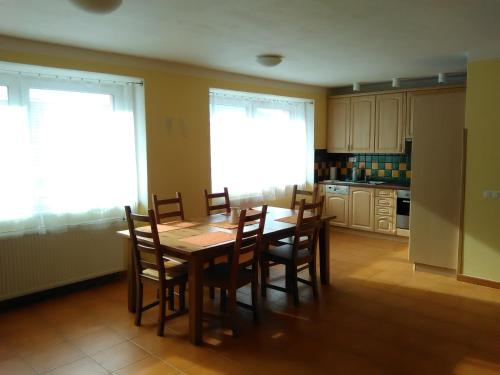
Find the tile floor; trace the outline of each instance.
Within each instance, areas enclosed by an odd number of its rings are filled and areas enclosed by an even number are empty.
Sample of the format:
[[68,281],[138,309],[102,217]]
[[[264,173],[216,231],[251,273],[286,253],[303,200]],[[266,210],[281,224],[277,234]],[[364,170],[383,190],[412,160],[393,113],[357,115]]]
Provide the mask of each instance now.
[[[295,308],[289,298],[281,292],[269,291],[269,296],[262,304],[262,323],[253,325],[250,312],[241,311],[241,338],[231,338],[230,331],[214,323],[206,323],[204,330],[205,345],[199,347],[192,346],[187,339],[187,315],[168,322],[164,338],[155,335],[156,310],[145,313],[142,327],[134,327],[133,316],[126,311],[126,283],[121,281],[14,309],[0,314],[0,374],[175,374],[333,374],[500,374],[500,290],[458,282],[452,278],[413,271],[407,260],[407,248],[405,243],[335,231],[332,235],[332,273],[331,286],[321,288],[320,302],[313,303],[310,287],[301,286],[301,305]],[[217,309],[217,299],[213,302],[206,298],[206,310]],[[248,290],[241,290],[240,299],[249,300]],[[278,278],[282,270],[276,267],[272,272]]]

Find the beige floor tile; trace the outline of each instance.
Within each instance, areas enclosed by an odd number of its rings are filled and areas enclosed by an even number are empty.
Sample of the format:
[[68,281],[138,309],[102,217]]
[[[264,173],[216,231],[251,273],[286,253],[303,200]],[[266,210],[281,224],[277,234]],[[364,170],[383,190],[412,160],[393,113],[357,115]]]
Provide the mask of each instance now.
[[139,361],[149,356],[148,353],[133,343],[127,341],[92,355],[91,357],[103,367],[109,371],[113,372]]
[[102,367],[96,362],[92,359],[88,357],[81,359],[46,373],[43,375],[105,375],[110,373]]
[[94,354],[98,352],[109,348],[127,340],[118,334],[113,330],[109,328],[105,327],[101,327],[86,335],[75,338],[68,340],[71,342],[81,350],[88,355]]
[[163,375],[180,374],[178,370],[162,361],[153,357],[149,357],[135,363],[113,373],[119,375]]
[[74,346],[68,343],[62,343],[60,344],[54,345],[32,354],[26,357],[25,360],[38,372],[45,372],[57,368],[75,361],[86,356],[84,353]]

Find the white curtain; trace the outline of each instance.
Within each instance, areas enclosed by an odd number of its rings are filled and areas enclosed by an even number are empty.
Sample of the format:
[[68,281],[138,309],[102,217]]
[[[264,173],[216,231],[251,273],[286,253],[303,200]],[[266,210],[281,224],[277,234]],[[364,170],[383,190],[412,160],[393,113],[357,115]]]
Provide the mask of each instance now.
[[127,204],[134,206],[138,202],[133,106],[133,86],[122,83],[75,82],[53,78],[41,78],[1,73],[0,78],[0,172],[2,176],[0,187],[0,235],[33,232],[43,233],[48,230],[63,230],[70,225],[89,224],[103,224],[123,217],[123,206]]
[[275,96],[252,94],[224,90],[210,89],[210,130],[212,191],[217,192],[222,191],[223,187],[228,186],[232,201],[243,206],[282,198],[287,187],[294,184],[305,185],[312,163],[311,159],[313,130],[312,116],[313,104],[311,100],[297,99]]

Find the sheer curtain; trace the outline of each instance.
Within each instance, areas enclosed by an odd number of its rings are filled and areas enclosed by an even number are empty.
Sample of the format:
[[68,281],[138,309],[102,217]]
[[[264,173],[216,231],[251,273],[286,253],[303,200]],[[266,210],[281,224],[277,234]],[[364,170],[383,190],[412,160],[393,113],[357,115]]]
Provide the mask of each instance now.
[[133,105],[133,86],[124,83],[74,82],[59,79],[37,78],[22,75],[14,76],[3,72],[0,76],[0,171],[2,178],[0,185],[0,235],[33,232],[43,233],[48,230],[64,230],[67,226],[92,223],[100,225],[123,216],[123,205],[136,205],[138,200]]
[[313,104],[310,100],[244,93],[224,90],[210,89],[210,130],[212,191],[222,191],[224,186],[228,186],[232,201],[243,206],[283,198],[287,187],[294,184],[305,185],[308,180],[308,173],[312,167],[311,159],[313,130],[312,116]]

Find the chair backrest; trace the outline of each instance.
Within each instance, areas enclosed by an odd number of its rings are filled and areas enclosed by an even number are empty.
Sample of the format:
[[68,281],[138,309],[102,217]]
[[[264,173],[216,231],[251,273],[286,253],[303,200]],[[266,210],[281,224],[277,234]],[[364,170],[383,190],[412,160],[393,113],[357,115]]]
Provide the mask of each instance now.
[[299,206],[300,202],[297,198],[298,195],[304,196],[311,197],[311,203],[315,203],[317,199],[318,193],[318,185],[314,185],[313,191],[302,190],[298,189],[298,185],[293,185],[292,195],[291,208],[292,209],[296,209],[298,205]]
[[[184,213],[183,208],[182,197],[180,192],[176,192],[176,198],[158,199],[158,195],[154,194],[152,195],[153,205],[156,221],[158,223],[162,223],[162,219],[179,217],[182,220],[184,220]],[[170,210],[165,211],[160,209],[168,206],[172,207],[172,205],[175,205],[175,210],[172,211]]]
[[[152,269],[158,271],[160,285],[165,282],[165,271],[160,243],[154,211],[151,209],[148,210],[148,215],[140,215],[131,212],[130,206],[125,206],[126,215],[130,236],[132,242],[134,263],[138,280],[144,269]],[[141,222],[140,228],[137,227],[136,222]]]
[[[220,193],[211,193],[210,195],[206,189],[204,191],[205,195],[206,207],[207,215],[211,215],[215,211],[225,210],[225,212],[230,213],[230,203],[228,191],[228,187],[224,187],[224,191]],[[217,199],[220,198],[224,198],[224,203],[216,204],[212,204],[212,199]]]
[[[254,267],[258,267],[258,263],[260,252],[261,242],[265,224],[267,209],[268,205],[263,205],[262,209],[259,213],[248,215],[246,209],[241,210],[238,225],[237,233],[231,261],[231,283],[235,285],[238,272],[238,268],[251,266]],[[257,221],[257,228],[251,229],[245,231],[245,224],[251,221]]]
[[297,219],[297,223],[295,231],[293,249],[293,259],[296,260],[299,252],[300,251],[305,249],[309,251],[309,256],[311,257],[311,261],[315,261],[316,251],[315,252],[317,246],[324,201],[323,195],[318,202],[310,203],[306,203],[305,199],[302,199],[299,204],[299,211]]

